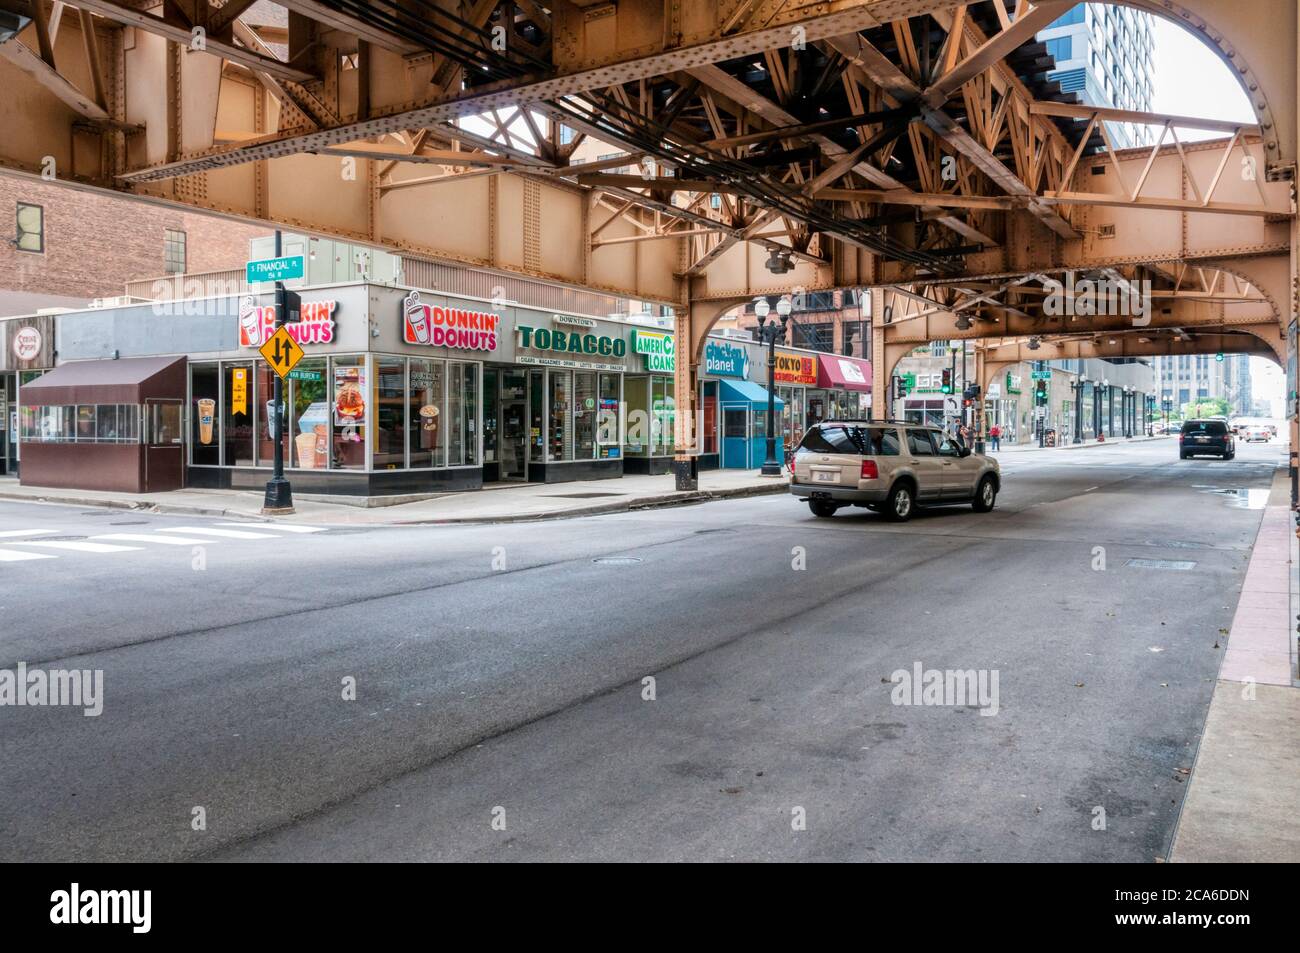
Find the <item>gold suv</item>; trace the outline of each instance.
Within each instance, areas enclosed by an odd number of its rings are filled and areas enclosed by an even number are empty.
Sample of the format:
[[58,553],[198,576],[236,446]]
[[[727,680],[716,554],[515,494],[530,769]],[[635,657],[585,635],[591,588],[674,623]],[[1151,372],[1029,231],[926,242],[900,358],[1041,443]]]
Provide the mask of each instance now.
[[970,503],[976,512],[992,511],[1001,483],[998,461],[982,454],[976,454],[945,435],[938,428],[901,421],[836,420],[821,422],[808,430],[793,457],[790,493],[807,502],[817,517],[831,517],[842,506],[863,506],[898,522],[909,519],[917,505]]

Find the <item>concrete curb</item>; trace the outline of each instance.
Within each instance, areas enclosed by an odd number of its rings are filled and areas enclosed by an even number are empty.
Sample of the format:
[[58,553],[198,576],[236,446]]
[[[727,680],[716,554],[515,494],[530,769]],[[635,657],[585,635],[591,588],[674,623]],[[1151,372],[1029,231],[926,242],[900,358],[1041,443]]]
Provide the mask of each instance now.
[[[471,517],[435,517],[406,520],[394,520],[361,525],[387,526],[477,524],[543,521],[706,502],[711,500],[783,493],[788,491],[788,481],[781,479],[770,485],[749,486],[711,491],[686,491],[646,496],[575,508],[548,510],[525,514]],[[129,512],[267,520],[259,510],[246,510],[178,504],[127,501],[46,494],[39,496],[0,492],[0,499],[32,503],[101,507]],[[326,518],[307,522],[330,522]]]
[[543,511],[527,514],[494,516],[433,518],[398,521],[381,525],[459,525],[530,522],[582,517],[707,502],[714,500],[776,494],[788,492],[789,482],[783,479],[770,486],[750,486],[711,491],[684,491],[610,502],[571,509]]

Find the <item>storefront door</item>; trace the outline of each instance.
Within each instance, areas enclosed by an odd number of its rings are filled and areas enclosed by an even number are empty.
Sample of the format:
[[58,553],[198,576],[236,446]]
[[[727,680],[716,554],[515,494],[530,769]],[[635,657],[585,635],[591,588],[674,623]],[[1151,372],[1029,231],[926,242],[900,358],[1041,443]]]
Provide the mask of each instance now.
[[148,492],[168,491],[180,489],[184,482],[182,402],[178,400],[149,399],[145,406],[145,469],[143,491]]
[[529,422],[526,372],[515,370],[501,370],[500,376],[501,381],[499,415],[500,480],[527,481],[527,473]]
[[722,466],[726,468],[749,468],[751,464],[749,457],[750,444],[748,423],[749,407],[745,406],[723,407],[723,433]]
[[13,475],[17,468],[17,429],[18,407],[16,397],[16,376],[12,373],[0,374],[0,475],[6,474]]

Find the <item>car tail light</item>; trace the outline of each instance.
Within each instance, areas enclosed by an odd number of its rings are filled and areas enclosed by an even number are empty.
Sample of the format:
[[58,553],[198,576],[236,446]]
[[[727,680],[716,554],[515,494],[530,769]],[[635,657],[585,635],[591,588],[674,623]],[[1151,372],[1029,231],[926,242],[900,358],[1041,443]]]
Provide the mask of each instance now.
[[864,480],[873,480],[878,478],[878,470],[876,462],[871,460],[865,460],[861,462],[860,478]]
[[1178,435],[1178,439],[1180,443],[1183,441],[1184,437],[1183,433],[1180,432]]

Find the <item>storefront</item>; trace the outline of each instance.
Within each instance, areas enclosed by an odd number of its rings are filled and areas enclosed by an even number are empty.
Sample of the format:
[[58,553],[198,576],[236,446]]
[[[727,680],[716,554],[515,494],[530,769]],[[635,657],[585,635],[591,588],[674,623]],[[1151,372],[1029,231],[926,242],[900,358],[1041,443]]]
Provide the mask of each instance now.
[[[725,468],[758,469],[766,459],[766,437],[768,429],[769,392],[753,381],[719,380],[718,401],[721,419],[721,448],[720,465]],[[785,404],[780,398],[775,398],[774,405],[776,413],[780,414]],[[782,461],[777,446],[778,462]]]
[[817,390],[813,392],[813,399],[824,400],[829,411],[826,419],[852,420],[870,418],[871,366],[869,362],[854,358],[827,354],[820,357],[818,364]]
[[718,337],[711,337],[706,341],[703,363],[700,368],[699,420],[697,426],[700,448],[699,469],[714,469],[723,466],[723,424],[721,408],[722,389],[724,384],[747,380],[752,373],[765,372],[766,366],[762,358],[762,349],[755,344]]

